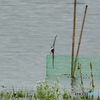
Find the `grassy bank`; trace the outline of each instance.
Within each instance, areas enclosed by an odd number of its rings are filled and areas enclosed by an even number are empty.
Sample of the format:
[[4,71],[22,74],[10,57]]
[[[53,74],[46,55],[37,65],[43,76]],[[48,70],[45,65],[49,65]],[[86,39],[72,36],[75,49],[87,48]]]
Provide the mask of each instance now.
[[[43,81],[37,82],[36,91],[32,91],[25,89],[21,89],[15,90],[13,87],[10,91],[6,89],[1,91],[0,94],[0,100],[100,100],[99,96],[94,97],[93,95],[91,96],[86,95],[78,96],[73,96],[68,92],[66,88],[65,87],[61,93],[60,88],[59,78],[56,78],[56,82],[55,80],[54,85],[50,85],[48,84],[48,80],[46,76],[45,81]],[[81,87],[82,93],[86,92],[82,90],[83,89],[81,84],[80,85],[80,89]],[[91,91],[85,91],[88,92],[92,92],[92,88],[91,90],[90,88]]]

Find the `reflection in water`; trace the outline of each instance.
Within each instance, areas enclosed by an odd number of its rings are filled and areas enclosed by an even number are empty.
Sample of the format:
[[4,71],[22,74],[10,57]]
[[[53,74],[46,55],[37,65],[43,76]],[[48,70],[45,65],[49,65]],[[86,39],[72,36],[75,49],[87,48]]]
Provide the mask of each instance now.
[[[91,80],[93,79],[89,79],[83,78],[83,86],[81,83],[81,79],[79,78],[68,78],[65,76],[60,76],[59,79],[60,85],[61,83],[60,88],[62,92],[64,88],[66,88],[68,92],[73,92],[71,91],[76,92],[85,92],[94,91],[99,92],[100,87],[99,87],[98,83],[97,85],[95,84],[97,87],[93,89],[91,84]],[[56,77],[51,76],[53,77],[48,77],[48,83],[52,85],[54,85],[55,80],[56,82]],[[97,80],[95,79],[94,83],[96,81],[98,80],[99,82],[98,78]]]
[[75,91],[77,90],[75,90],[77,86],[78,88],[78,83],[77,85],[78,81],[77,78],[71,78],[71,92]]

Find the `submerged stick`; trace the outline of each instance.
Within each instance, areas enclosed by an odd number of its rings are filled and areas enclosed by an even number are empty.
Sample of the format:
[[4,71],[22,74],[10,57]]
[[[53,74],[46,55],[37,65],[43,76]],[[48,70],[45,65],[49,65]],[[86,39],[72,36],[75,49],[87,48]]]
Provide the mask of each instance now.
[[54,69],[54,53],[52,53],[52,65]]
[[86,14],[87,9],[88,5],[86,5],[84,15],[82,25],[80,35],[78,46],[76,55],[74,68],[74,72],[75,74],[76,64],[79,52],[80,45],[81,41],[82,34],[84,25]]
[[71,77],[74,77],[74,70],[73,66],[74,58],[74,49],[75,37],[75,30],[76,18],[76,0],[74,0],[74,14],[73,27],[73,34],[72,47],[72,56],[71,69]]

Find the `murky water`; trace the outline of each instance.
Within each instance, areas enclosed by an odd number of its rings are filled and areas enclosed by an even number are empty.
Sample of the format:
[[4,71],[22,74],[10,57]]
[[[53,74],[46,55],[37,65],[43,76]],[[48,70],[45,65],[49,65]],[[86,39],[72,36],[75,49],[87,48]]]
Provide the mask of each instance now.
[[[31,87],[35,88],[36,84],[36,81],[40,81],[45,79],[44,78],[46,74],[46,55],[50,54],[50,47],[56,34],[57,35],[58,35],[56,43],[56,52],[54,52],[58,55],[71,55],[71,50],[73,27],[73,6],[74,0],[0,0],[0,85],[3,85],[7,87],[12,87],[12,85],[16,87]],[[85,5],[88,4],[88,8],[85,22],[80,51],[79,55],[96,55],[94,56],[100,55],[100,46],[99,48],[100,40],[100,34],[99,36],[100,28],[100,1],[98,0],[77,0],[76,30],[75,51],[76,52],[79,36],[82,22],[85,8]],[[66,80],[62,78],[61,80],[62,86],[67,84],[67,79]],[[100,82],[99,79],[96,83],[98,87]],[[49,80],[54,81],[55,79],[54,80],[50,78]],[[70,80],[69,82],[68,84],[70,84]]]

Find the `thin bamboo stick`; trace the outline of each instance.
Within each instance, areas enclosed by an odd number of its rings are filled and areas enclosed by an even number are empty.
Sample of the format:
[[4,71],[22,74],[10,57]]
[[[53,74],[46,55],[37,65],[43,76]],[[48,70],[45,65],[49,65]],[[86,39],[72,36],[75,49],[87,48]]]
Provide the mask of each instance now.
[[74,58],[74,49],[75,37],[75,30],[76,18],[76,0],[74,0],[74,14],[73,27],[73,34],[72,47],[72,60],[71,65],[72,63],[71,68],[71,77],[74,77],[74,70],[73,66]]
[[74,68],[74,74],[75,72],[76,64],[79,52],[80,45],[82,36],[84,24],[86,15],[86,13],[88,5],[86,5],[84,15],[82,25],[80,35],[78,46],[76,55]]

